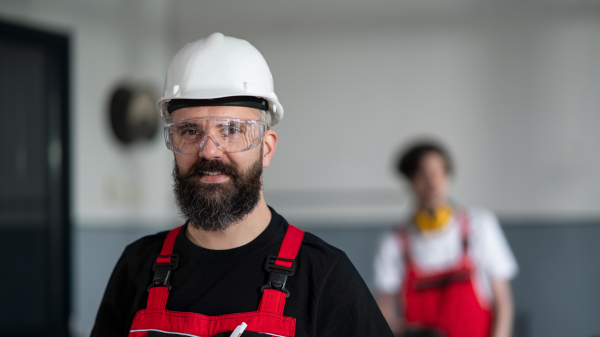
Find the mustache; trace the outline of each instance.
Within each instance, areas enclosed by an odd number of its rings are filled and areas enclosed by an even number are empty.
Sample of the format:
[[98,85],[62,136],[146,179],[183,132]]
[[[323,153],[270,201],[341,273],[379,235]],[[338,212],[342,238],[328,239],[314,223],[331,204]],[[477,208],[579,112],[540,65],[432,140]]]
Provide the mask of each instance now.
[[[190,221],[189,224],[195,228],[213,232],[225,230],[230,226],[240,221],[247,215],[253,211],[260,200],[262,185],[262,162],[259,158],[251,167],[245,170],[239,169],[234,165],[215,160],[198,159],[188,170],[185,174],[181,174],[176,161],[174,163],[173,176],[174,180],[173,189],[176,203],[182,216]],[[231,175],[232,179],[229,183],[217,184],[202,183],[199,178],[203,175],[202,171],[217,171]]]
[[219,160],[209,160],[204,158],[200,158],[193,166],[189,168],[188,172],[183,177],[201,176],[207,171],[217,171],[223,174],[229,175],[235,178],[239,176],[237,169],[231,164],[225,163]]

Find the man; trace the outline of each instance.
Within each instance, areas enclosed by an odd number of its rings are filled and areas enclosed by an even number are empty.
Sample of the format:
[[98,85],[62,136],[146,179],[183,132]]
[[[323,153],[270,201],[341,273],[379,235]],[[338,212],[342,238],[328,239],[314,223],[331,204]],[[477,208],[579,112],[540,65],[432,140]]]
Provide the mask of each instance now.
[[314,236],[295,228],[266,204],[262,190],[262,169],[268,167],[275,154],[278,136],[270,127],[283,118],[283,109],[274,93],[271,74],[261,54],[248,42],[215,33],[206,38],[186,45],[173,59],[166,75],[164,97],[157,103],[164,121],[166,146],[175,153],[174,188],[177,204],[187,223],[180,228],[143,238],[127,247],[115,267],[99,309],[92,336],[236,336],[243,330],[242,336],[388,336],[392,334],[367,287],[345,254]]
[[411,219],[383,239],[375,260],[375,281],[379,304],[385,317],[396,334],[410,336],[484,337],[507,337],[511,335],[513,306],[509,280],[517,274],[517,265],[495,216],[486,210],[467,209],[449,201],[447,195],[452,169],[452,164],[446,150],[435,142],[426,141],[416,144],[403,153],[397,165],[398,172],[409,181],[417,206]]

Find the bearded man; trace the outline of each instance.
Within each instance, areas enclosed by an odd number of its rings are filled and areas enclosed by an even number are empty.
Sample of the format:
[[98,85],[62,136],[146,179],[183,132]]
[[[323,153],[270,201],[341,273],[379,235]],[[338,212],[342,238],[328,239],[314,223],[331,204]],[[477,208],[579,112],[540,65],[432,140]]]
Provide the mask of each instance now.
[[391,331],[364,282],[345,254],[311,234],[294,227],[267,205],[262,190],[262,170],[270,165],[276,150],[278,135],[270,128],[283,118],[283,109],[274,92],[271,74],[262,55],[248,42],[215,33],[206,38],[186,45],[173,59],[166,76],[164,95],[157,104],[165,122],[165,139],[167,148],[175,153],[175,165],[173,173],[176,202],[187,223],[172,230],[145,237],[128,246],[115,267],[99,309],[92,336],[308,336],[392,336]]

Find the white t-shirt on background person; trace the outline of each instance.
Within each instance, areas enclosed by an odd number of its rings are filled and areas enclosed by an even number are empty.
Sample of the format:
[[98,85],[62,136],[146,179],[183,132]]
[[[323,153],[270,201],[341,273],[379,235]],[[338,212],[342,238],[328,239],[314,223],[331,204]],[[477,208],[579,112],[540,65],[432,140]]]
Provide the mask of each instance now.
[[[467,209],[469,224],[469,253],[475,267],[473,283],[481,305],[490,306],[492,301],[491,281],[496,279],[509,280],[515,277],[518,271],[518,265],[494,214],[486,210],[474,209]],[[414,225],[409,225],[407,232],[409,236],[411,257],[416,265],[424,272],[432,272],[443,271],[456,265],[463,254],[460,226],[453,214],[448,225],[441,230],[423,235]],[[381,240],[374,262],[375,288],[376,292],[386,294],[397,294],[402,284],[405,271],[405,266],[401,243],[396,232],[389,232]]]

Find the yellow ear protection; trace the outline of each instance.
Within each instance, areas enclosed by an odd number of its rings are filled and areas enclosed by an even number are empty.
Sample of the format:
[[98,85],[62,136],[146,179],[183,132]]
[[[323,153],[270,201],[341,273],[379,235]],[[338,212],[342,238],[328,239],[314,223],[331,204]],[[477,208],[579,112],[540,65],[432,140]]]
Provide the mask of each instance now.
[[417,226],[422,232],[438,230],[444,227],[448,224],[453,212],[451,206],[445,205],[438,208],[433,214],[427,210],[422,208],[417,211],[414,218],[414,221]]

